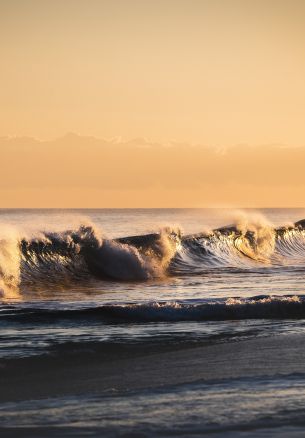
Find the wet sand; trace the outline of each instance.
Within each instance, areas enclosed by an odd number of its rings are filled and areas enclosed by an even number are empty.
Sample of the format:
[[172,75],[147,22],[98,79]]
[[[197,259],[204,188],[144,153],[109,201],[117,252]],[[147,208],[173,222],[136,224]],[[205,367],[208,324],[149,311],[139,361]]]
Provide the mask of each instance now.
[[28,400],[52,397],[74,396],[84,394],[118,394],[123,392],[141,389],[149,389],[199,381],[217,381],[225,379],[235,379],[266,376],[285,375],[305,372],[305,334],[294,334],[292,335],[281,335],[214,344],[202,344],[192,348],[186,343],[171,345],[170,343],[150,346],[149,342],[145,344],[123,345],[115,345],[93,355],[82,353],[53,357],[39,356],[30,358],[5,360],[0,361],[0,402]]

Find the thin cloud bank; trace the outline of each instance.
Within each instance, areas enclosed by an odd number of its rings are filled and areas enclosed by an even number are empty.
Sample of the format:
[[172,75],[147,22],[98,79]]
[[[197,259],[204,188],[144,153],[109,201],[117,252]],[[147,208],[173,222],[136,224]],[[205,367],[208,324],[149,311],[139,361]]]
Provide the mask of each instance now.
[[[254,204],[259,204],[260,199],[265,199],[269,190],[271,198],[279,190],[298,190],[305,185],[305,175],[303,169],[305,161],[305,147],[286,147],[279,145],[249,146],[239,145],[221,149],[200,145],[191,145],[184,143],[159,144],[140,138],[124,142],[120,139],[103,140],[92,137],[85,137],[74,134],[67,135],[52,141],[41,141],[30,138],[19,137],[14,138],[4,137],[0,138],[1,173],[0,178],[0,189],[6,193],[20,189],[25,190],[45,190],[46,202],[49,191],[67,194],[69,190],[94,191],[112,191],[114,195],[113,203],[117,192],[119,202],[121,192],[130,191],[141,204],[140,198],[135,194],[140,191],[153,191],[155,197],[159,198],[159,204],[163,206],[162,192],[172,192],[176,201],[174,206],[198,206],[202,201],[189,200],[192,192],[196,198],[202,193],[203,199],[208,192],[209,203],[224,204],[232,202],[245,205],[245,196],[253,200]],[[101,198],[94,206],[107,206]],[[151,199],[153,206],[159,206],[155,199]],[[298,198],[292,205],[301,205]],[[230,195],[230,187],[234,192],[234,196]]]

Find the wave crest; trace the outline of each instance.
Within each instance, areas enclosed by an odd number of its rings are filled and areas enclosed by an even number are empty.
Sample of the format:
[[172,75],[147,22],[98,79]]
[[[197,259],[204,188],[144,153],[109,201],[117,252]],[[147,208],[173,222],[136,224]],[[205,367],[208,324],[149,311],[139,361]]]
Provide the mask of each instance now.
[[29,236],[22,235],[19,231],[1,229],[0,240],[0,290],[18,290],[19,284],[56,283],[63,284],[78,281],[87,281],[93,277],[117,281],[143,281],[166,275],[186,275],[199,274],[207,270],[223,268],[236,268],[240,269],[296,266],[302,270],[305,266],[305,221],[300,221],[291,226],[275,228],[266,223],[258,221],[249,221],[195,235],[182,235],[180,230],[166,227],[155,233],[145,235],[120,238],[112,240],[101,234],[92,223],[84,223],[74,230],[38,232]]

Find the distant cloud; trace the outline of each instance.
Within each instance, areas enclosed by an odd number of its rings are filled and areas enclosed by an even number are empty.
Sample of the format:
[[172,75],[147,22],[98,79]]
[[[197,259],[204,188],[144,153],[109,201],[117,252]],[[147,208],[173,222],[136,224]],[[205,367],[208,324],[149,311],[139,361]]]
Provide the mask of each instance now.
[[[45,190],[46,196],[49,190],[61,197],[61,191],[67,193],[78,188],[84,193],[92,191],[113,191],[113,203],[117,194],[118,206],[120,206],[121,193],[128,191],[131,204],[133,195],[141,204],[143,195],[137,198],[136,192],[150,191],[154,193],[153,206],[163,205],[162,197],[165,192],[172,192],[176,204],[181,201],[181,206],[197,204],[190,199],[190,193],[201,194],[210,204],[212,199],[216,203],[234,202],[244,205],[248,186],[248,196],[256,205],[269,194],[273,203],[275,194],[282,191],[286,193],[289,188],[299,193],[300,187],[305,187],[304,165],[305,161],[305,147],[285,147],[281,145],[272,145],[256,146],[238,145],[223,149],[218,149],[206,146],[175,143],[165,145],[141,138],[125,141],[121,139],[105,140],[70,133],[53,141],[40,141],[33,138],[0,137],[1,172],[0,177],[0,191],[23,190]],[[302,200],[296,199],[295,205],[299,205]],[[98,201],[103,206],[103,198]]]

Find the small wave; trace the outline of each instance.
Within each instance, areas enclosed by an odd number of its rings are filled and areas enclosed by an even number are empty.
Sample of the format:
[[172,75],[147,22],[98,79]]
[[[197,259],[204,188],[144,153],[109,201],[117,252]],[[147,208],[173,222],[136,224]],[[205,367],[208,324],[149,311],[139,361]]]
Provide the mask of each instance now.
[[136,322],[201,321],[214,321],[233,320],[256,319],[264,319],[305,318],[305,297],[286,296],[284,297],[270,297],[254,298],[249,300],[239,299],[229,299],[223,302],[192,304],[187,304],[176,302],[162,303],[164,302],[155,302],[148,304],[134,304],[122,306],[120,305],[101,308],[103,315],[112,320],[124,320]]
[[191,321],[214,321],[260,319],[305,319],[305,296],[288,296],[259,296],[246,299],[242,298],[230,298],[226,300],[200,303],[162,302],[139,303],[133,304],[112,304],[96,307],[76,309],[54,309],[33,307],[19,308],[12,306],[3,309],[0,314],[1,319],[12,319],[16,321],[26,321],[46,323],[56,320],[96,320],[107,323],[122,322],[168,322]]

